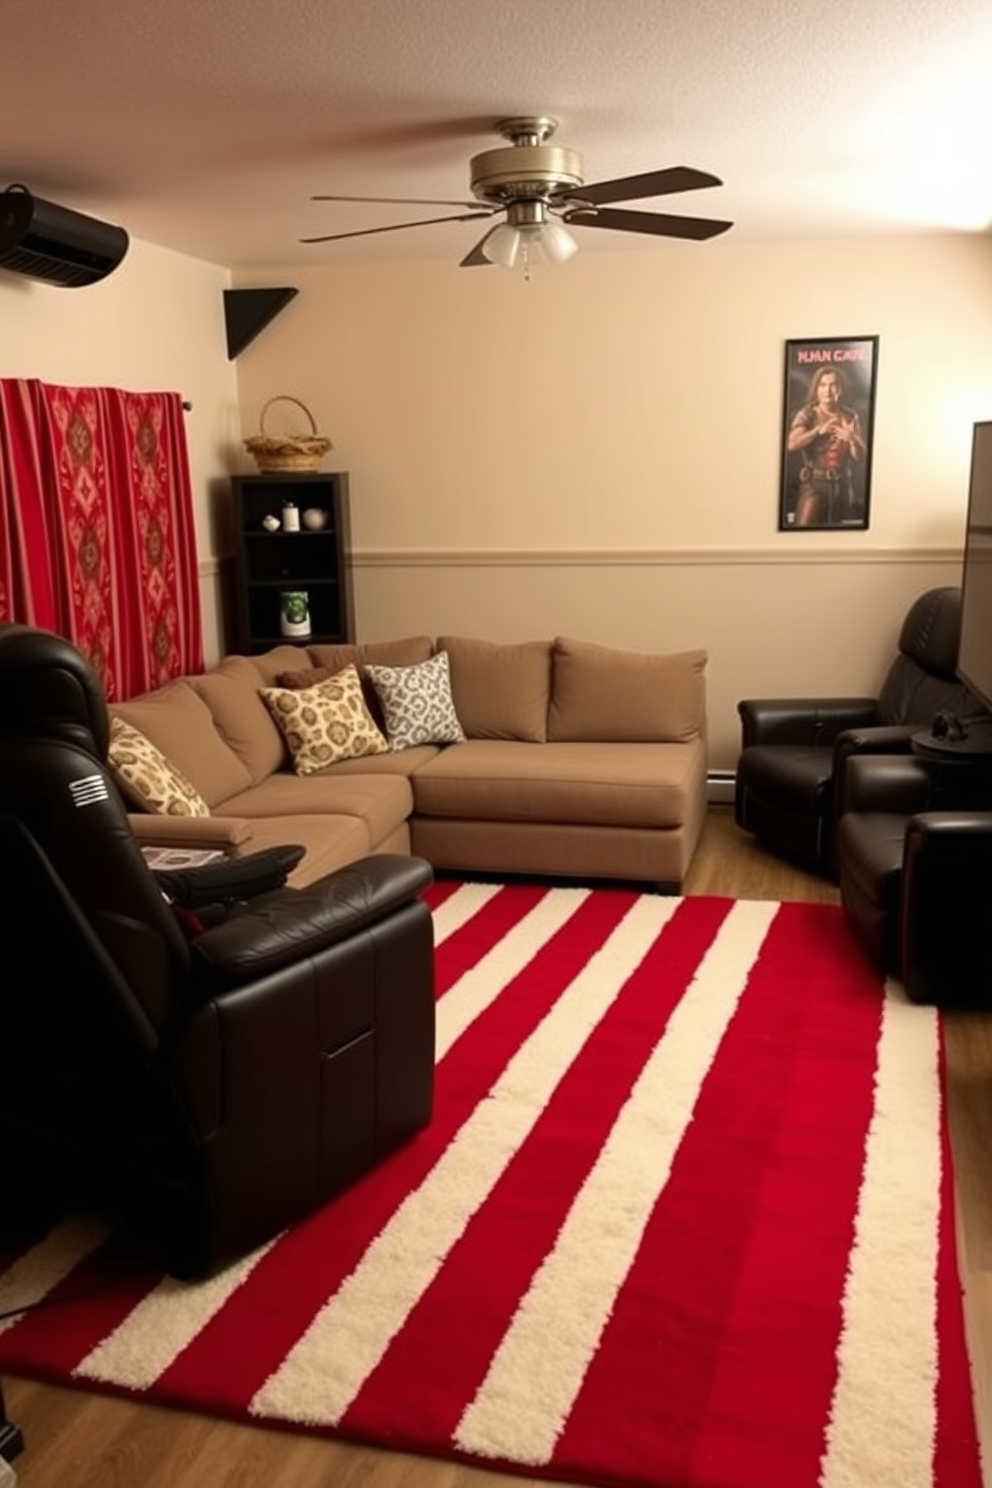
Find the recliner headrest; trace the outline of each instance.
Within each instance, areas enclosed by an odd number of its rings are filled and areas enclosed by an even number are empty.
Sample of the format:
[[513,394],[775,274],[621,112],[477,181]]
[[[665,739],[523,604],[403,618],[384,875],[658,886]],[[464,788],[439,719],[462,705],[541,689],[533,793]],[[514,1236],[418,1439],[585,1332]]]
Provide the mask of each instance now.
[[103,691],[93,668],[78,649],[62,637],[51,632],[19,624],[0,624],[0,735],[23,737],[43,737],[75,744],[103,761],[106,757],[109,738],[109,716]]
[[956,677],[961,615],[961,592],[959,588],[948,586],[931,589],[919,596],[907,613],[900,632],[898,645],[901,653],[917,663],[928,672],[953,681]]

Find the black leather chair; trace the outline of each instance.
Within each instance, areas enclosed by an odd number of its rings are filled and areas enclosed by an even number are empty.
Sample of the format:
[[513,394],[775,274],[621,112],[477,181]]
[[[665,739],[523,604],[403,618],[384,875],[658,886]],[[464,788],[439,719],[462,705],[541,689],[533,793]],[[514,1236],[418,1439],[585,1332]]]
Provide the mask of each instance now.
[[835,877],[835,791],[847,757],[854,754],[908,751],[913,733],[930,725],[937,714],[946,711],[962,718],[980,715],[981,706],[957,679],[955,672],[960,625],[960,589],[942,586],[922,593],[911,606],[900,629],[897,654],[876,697],[790,698],[745,699],[738,703],[742,745],[737,764],[735,787],[735,822],[772,851],[826,877]]
[[108,713],[95,673],[77,650],[59,637],[23,626],[0,627],[0,1221],[25,1231],[72,1204],[112,1204],[145,1226],[176,1276],[204,1275],[300,1219],[429,1122],[432,1110],[434,1059],[433,922],[421,895],[432,874],[425,861],[395,855],[366,858],[307,887],[266,892],[202,934],[185,933],[148,869],[107,769]]
[[944,762],[911,754],[852,757],[845,770],[838,806],[837,857],[841,901],[849,921],[875,966],[901,980],[911,1001],[949,1007],[992,1007],[992,808],[992,757]]

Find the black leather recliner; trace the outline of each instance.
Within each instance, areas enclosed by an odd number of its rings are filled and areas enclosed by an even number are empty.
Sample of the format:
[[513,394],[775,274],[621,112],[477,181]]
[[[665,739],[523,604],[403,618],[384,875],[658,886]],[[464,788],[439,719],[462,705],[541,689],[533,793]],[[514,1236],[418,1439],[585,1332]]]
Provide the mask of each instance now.
[[108,713],[96,676],[79,651],[57,635],[9,624],[0,635],[0,1222],[25,1229],[71,1204],[110,1201],[146,1225],[176,1276],[204,1275],[303,1217],[425,1125],[432,1113],[434,1066],[433,920],[421,896],[432,875],[424,860],[393,855],[366,858],[305,888],[265,892],[213,927],[188,939],[143,858],[106,764]]
[[742,737],[735,782],[735,822],[780,855],[825,876],[835,877],[835,791],[849,755],[908,751],[913,733],[931,725],[936,714],[946,711],[964,719],[982,714],[981,706],[956,678],[961,598],[959,587],[939,587],[922,593],[911,606],[900,629],[897,654],[876,697],[792,698],[745,699],[738,703]]
[[946,761],[914,754],[866,756],[849,760],[838,801],[837,856],[841,902],[852,927],[877,968],[900,979],[911,1001],[949,1007],[992,1008],[992,936],[988,927],[992,900],[992,757]]

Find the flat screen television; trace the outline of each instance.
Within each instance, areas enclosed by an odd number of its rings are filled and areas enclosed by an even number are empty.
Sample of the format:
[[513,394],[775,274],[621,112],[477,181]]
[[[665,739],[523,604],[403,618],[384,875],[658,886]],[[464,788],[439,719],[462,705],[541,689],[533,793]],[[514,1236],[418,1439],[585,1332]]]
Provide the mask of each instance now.
[[962,614],[957,669],[958,677],[989,711],[989,720],[975,720],[971,732],[992,731],[992,423],[991,419],[974,425],[962,577]]

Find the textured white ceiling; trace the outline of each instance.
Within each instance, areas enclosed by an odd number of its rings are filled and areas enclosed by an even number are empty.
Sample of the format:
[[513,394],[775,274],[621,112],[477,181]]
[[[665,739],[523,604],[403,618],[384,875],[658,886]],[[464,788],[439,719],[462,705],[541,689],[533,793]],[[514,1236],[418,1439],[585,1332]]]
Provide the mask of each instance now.
[[[468,157],[502,144],[492,126],[508,114],[548,113],[561,120],[556,140],[581,152],[588,182],[674,165],[691,165],[721,176],[723,188],[635,206],[733,219],[736,239],[923,230],[988,231],[992,223],[992,3],[981,0],[836,0],[828,7],[787,0],[329,0],[24,0],[5,0],[0,11],[0,187],[21,180],[39,195],[121,224],[134,236],[230,266],[431,255],[459,259],[482,233],[478,223],[430,226],[304,249],[301,236],[379,226],[432,213],[395,207],[312,203],[312,192],[468,200]],[[657,240],[585,231],[582,249],[656,246]]]

